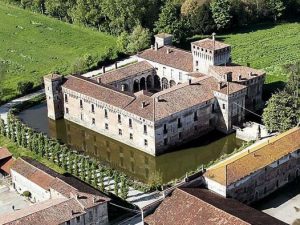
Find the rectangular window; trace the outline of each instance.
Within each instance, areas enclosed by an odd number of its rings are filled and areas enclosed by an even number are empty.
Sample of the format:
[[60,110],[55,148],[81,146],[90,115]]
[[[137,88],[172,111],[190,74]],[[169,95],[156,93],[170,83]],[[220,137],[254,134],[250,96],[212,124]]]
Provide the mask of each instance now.
[[144,134],[147,134],[147,125],[144,125]]
[[121,116],[122,115],[118,114],[118,123],[122,124],[121,123]]
[[163,67],[163,76],[167,75],[166,74],[166,67]]
[[80,101],[80,107],[82,110],[83,107],[83,103],[81,99]]
[[65,96],[65,102],[68,103],[68,97],[66,93]]
[[179,72],[179,80],[182,80],[182,72]]
[[93,214],[91,210],[89,213],[89,220],[92,221],[93,219]]
[[197,112],[194,112],[194,121],[198,121],[198,117]]
[[166,137],[164,140],[164,145],[166,146],[168,143],[168,139]]
[[182,132],[179,132],[178,137],[180,139],[182,139]]
[[69,114],[69,110],[70,109],[66,108],[66,114]]
[[130,138],[129,136],[130,140],[133,140],[133,135],[134,134],[130,133]]
[[173,79],[173,69],[171,69],[171,79]]
[[76,222],[79,223],[80,221],[80,216],[76,217]]
[[83,120],[83,114],[81,114],[81,120]]
[[222,108],[225,109],[226,108],[225,104],[222,104]]
[[95,118],[92,118],[92,124],[95,124]]
[[119,129],[119,135],[122,135],[122,129]]
[[164,124],[164,126],[163,133],[166,134],[168,133],[167,126],[167,124]]
[[105,129],[108,130],[109,128],[108,124],[106,122],[105,124]]
[[92,103],[91,108],[92,113],[95,113],[94,103],[93,105]]
[[178,121],[178,128],[181,128],[182,126],[181,119],[179,117],[177,123]]
[[108,118],[108,113],[106,108],[104,111],[105,115],[103,116],[106,118]]
[[148,146],[148,142],[147,139],[144,139],[144,145],[147,146]]
[[132,119],[129,119],[129,128],[132,128]]

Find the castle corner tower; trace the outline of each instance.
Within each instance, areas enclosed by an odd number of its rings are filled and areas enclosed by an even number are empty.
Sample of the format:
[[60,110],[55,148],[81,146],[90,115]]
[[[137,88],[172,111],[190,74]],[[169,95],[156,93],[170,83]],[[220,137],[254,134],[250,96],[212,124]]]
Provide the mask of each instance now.
[[49,118],[55,120],[62,118],[64,113],[63,100],[62,92],[61,87],[63,78],[61,75],[55,74],[49,74],[44,77],[45,91],[47,101],[48,115]]

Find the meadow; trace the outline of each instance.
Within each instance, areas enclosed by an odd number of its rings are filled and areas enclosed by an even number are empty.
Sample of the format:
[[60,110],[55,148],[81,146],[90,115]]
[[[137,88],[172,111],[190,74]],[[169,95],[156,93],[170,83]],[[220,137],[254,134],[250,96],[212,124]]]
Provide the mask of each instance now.
[[86,28],[65,23],[55,19],[51,18],[12,6],[0,2],[0,16],[1,20],[0,27],[0,60],[5,62],[7,72],[3,80],[1,77],[1,85],[3,89],[3,100],[7,100],[13,98],[18,94],[16,90],[18,81],[33,81],[35,85],[39,85],[43,76],[51,72],[57,71],[63,74],[69,73],[71,66],[78,58],[89,54],[96,58],[100,58],[107,53],[109,49],[114,49],[116,41],[115,37]]

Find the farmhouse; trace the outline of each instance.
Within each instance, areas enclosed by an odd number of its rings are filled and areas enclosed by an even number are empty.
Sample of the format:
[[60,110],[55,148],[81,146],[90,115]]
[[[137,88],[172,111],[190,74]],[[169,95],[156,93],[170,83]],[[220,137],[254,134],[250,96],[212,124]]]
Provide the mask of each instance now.
[[231,62],[231,47],[212,38],[198,41],[191,43],[191,51],[186,51],[172,46],[172,36],[168,34],[157,34],[155,38],[155,44],[148,49],[137,54],[138,62],[112,71],[105,72],[90,79],[72,75],[65,77],[55,74],[51,74],[44,77],[48,109],[48,117],[54,120],[62,118],[73,122],[153,155],[159,155],[171,148],[197,138],[214,129],[227,133],[234,131],[231,127],[240,125],[244,120],[246,107],[253,110],[260,108],[262,103],[262,89],[265,73],[245,66],[236,65]]
[[56,224],[69,225],[75,224],[86,225],[92,224],[99,225],[104,225],[108,224],[108,219],[107,204],[110,199],[103,195],[97,190],[78,180],[73,177],[66,177],[55,172],[34,160],[27,158],[18,158],[12,165],[10,169],[13,187],[20,193],[23,194],[27,193],[26,195],[34,204],[26,208],[5,214],[1,215],[0,220],[0,224],[10,224],[8,225],[21,224],[33,225],[37,224],[50,225]]
[[300,173],[300,127],[296,127],[288,131],[277,136],[275,136],[264,142],[223,161],[220,163],[208,169],[208,170],[204,175],[208,189],[209,189],[225,197],[233,198],[246,203],[251,203],[260,199],[268,195],[288,183],[299,177]]

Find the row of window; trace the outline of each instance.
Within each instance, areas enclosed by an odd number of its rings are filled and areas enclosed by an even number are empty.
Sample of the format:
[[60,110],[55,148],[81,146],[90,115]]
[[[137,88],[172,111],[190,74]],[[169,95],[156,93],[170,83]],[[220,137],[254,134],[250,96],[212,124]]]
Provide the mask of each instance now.
[[[170,72],[171,79],[174,79],[174,71],[175,70],[171,69],[171,74]],[[181,80],[182,80],[182,72],[178,72],[178,79]],[[163,76],[164,76],[168,75],[166,73],[166,67],[163,67]]]

